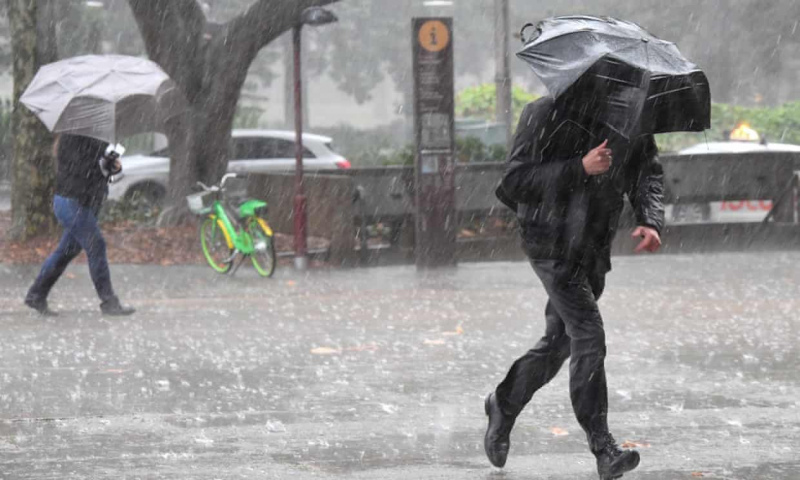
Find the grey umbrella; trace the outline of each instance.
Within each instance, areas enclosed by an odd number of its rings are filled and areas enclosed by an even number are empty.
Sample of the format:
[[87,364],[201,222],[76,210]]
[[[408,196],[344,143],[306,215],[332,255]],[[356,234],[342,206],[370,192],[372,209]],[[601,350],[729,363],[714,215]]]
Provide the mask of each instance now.
[[[599,124],[626,137],[643,133],[661,133],[679,131],[701,131],[710,127],[710,90],[705,74],[695,65],[686,59],[672,42],[660,39],[633,23],[606,17],[567,16],[547,19],[534,26],[529,24],[522,28],[524,48],[516,55],[528,63],[553,96],[571,104],[584,123]],[[533,37],[526,39],[524,34],[528,27],[535,27]]]
[[155,63],[147,59],[117,55],[86,55],[67,59],[42,66],[20,99],[53,133],[68,133],[87,136],[113,143],[127,136],[148,131],[163,131],[166,120],[184,110],[185,100],[182,94],[165,72]]

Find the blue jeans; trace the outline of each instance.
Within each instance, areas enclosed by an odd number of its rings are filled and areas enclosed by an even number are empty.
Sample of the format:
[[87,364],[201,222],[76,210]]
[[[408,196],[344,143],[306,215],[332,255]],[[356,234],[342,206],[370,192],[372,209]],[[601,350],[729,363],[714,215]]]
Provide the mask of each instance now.
[[106,251],[106,244],[98,225],[97,216],[100,207],[93,209],[82,205],[73,199],[56,195],[53,202],[55,216],[63,228],[64,232],[56,249],[47,259],[33,285],[28,292],[27,299],[35,301],[45,301],[52,288],[72,260],[77,257],[82,250],[86,250],[91,277],[98,295],[103,302],[111,301],[116,299],[111,283]]

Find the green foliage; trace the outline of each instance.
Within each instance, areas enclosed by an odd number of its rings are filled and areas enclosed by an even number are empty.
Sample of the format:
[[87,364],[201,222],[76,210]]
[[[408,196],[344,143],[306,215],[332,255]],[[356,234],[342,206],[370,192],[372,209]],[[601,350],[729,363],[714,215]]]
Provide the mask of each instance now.
[[254,106],[247,106],[237,105],[233,123],[233,128],[238,129],[246,129],[259,128],[261,124],[260,120],[265,111],[262,108]]
[[762,136],[773,142],[800,144],[800,102],[792,102],[774,108],[766,107],[749,108],[729,105],[718,104],[712,105],[712,130],[721,134],[725,131],[735,128],[740,122],[746,122]]
[[87,54],[114,53],[137,56],[146,53],[135,21],[126,2],[117,1],[105,2],[105,7],[99,8],[87,7],[85,0],[58,0],[55,4],[57,21],[56,26],[58,42],[59,58],[64,58]]
[[508,152],[506,147],[504,145],[496,144],[494,145],[490,145],[487,150],[487,156],[485,161],[496,162],[503,162],[506,160]]
[[155,226],[156,222],[161,211],[160,207],[152,204],[145,199],[139,198],[124,198],[118,201],[106,201],[100,212],[99,219],[100,223],[105,224],[113,224],[125,222],[131,222],[140,225],[144,225]]
[[743,122],[747,123],[768,141],[779,143],[788,143],[800,145],[800,102],[792,102],[776,107],[746,107],[724,104],[712,104],[712,125],[710,130],[704,133],[679,133],[656,135],[659,149],[665,152],[679,150],[706,141],[723,141],[728,139],[727,133]]
[[125,146],[127,155],[140,154],[147,154],[154,151],[154,134],[149,132],[147,133],[142,133],[133,135],[121,140],[121,144]]
[[[487,120],[493,120],[496,116],[496,85],[493,83],[487,83],[463,89],[456,95],[455,106],[456,115],[460,117],[470,117],[481,118]],[[526,91],[521,87],[515,85],[512,89],[513,121],[516,122],[525,106],[539,97]]]
[[457,148],[458,161],[462,163],[493,162],[501,162],[505,160],[506,154],[506,148],[501,145],[492,145],[488,146],[476,137],[471,136],[462,139],[460,138],[456,140]]
[[379,156],[379,164],[387,166],[410,166],[414,164],[415,153],[413,145],[407,145],[401,149],[396,150],[389,153],[384,153]]

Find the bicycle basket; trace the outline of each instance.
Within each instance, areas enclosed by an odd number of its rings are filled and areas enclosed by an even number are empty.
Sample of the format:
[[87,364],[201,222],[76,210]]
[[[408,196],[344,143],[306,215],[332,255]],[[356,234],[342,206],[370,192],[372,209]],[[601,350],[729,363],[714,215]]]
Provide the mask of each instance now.
[[189,195],[186,198],[188,206],[191,212],[198,215],[205,215],[212,212],[212,208],[215,198],[214,192],[205,191]]

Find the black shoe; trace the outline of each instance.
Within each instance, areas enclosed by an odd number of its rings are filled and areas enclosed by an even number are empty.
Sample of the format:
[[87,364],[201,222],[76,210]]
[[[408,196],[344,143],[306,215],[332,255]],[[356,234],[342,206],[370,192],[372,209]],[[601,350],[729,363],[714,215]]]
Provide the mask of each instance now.
[[24,302],[27,306],[37,311],[41,315],[47,317],[53,317],[58,316],[58,313],[50,309],[46,300],[37,300],[29,298],[26,298]]
[[625,472],[629,472],[637,467],[640,461],[640,456],[637,450],[621,450],[611,435],[607,434],[603,445],[599,451],[595,452],[597,460],[597,467],[600,480],[611,480],[621,478]]
[[516,419],[503,413],[497,402],[496,397],[494,393],[490,393],[486,398],[485,403],[485,412],[489,419],[484,441],[485,452],[490,462],[496,467],[501,468],[505,465],[510,447],[510,441],[509,436]]
[[122,305],[118,299],[115,299],[102,302],[100,306],[102,314],[110,316],[127,316],[131,315],[136,312],[133,307]]

